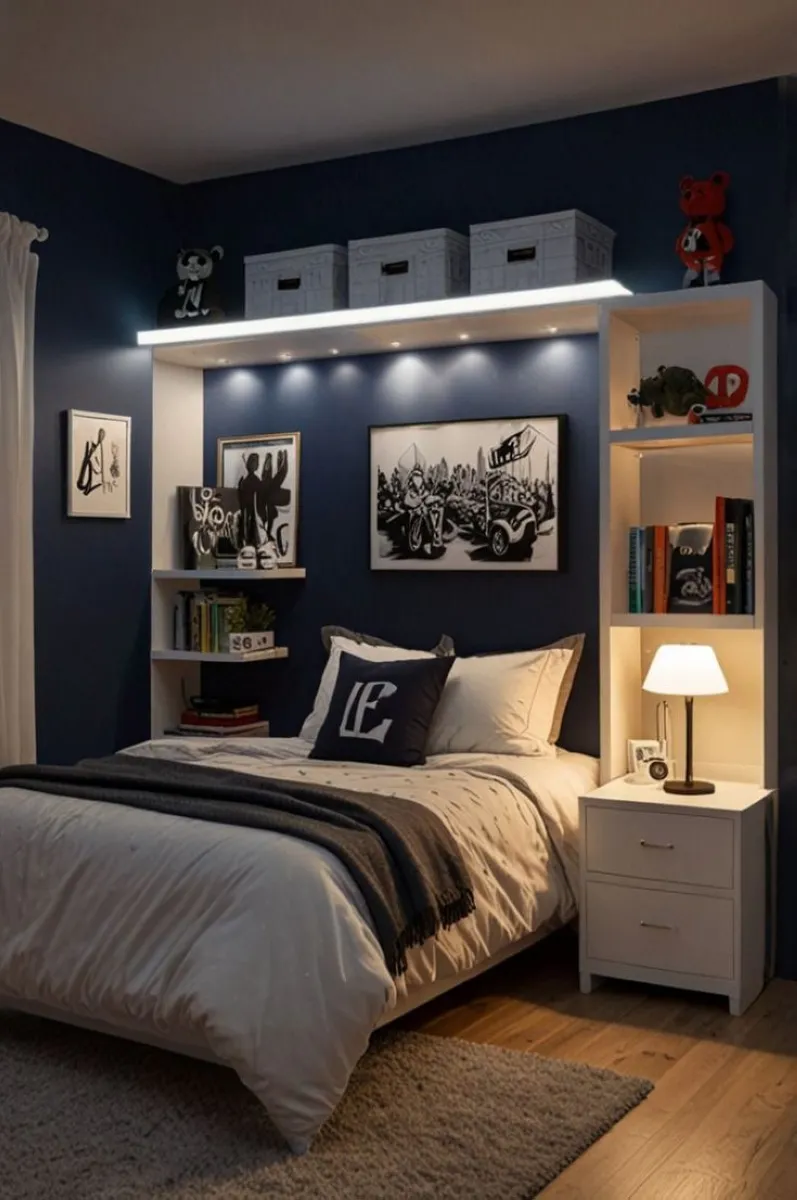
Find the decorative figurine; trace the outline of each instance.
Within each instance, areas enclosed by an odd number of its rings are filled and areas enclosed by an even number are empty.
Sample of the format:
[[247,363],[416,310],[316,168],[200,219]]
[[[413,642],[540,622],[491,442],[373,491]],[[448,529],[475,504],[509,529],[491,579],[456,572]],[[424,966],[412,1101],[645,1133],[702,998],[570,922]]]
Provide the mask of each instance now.
[[727,189],[730,183],[730,175],[724,171],[717,171],[707,180],[697,181],[690,176],[684,176],[680,182],[680,207],[690,220],[676,240],[676,250],[686,269],[683,282],[685,289],[704,282],[706,286],[719,283],[724,259],[733,247],[734,239],[730,228],[719,219],[725,210]]
[[223,320],[225,315],[218,298],[212,277],[215,264],[223,258],[223,247],[215,246],[209,251],[202,249],[182,249],[178,254],[176,268],[178,281],[163,295],[158,310],[158,326],[166,326],[194,324]]
[[688,420],[690,424],[728,423],[753,419],[751,413],[735,414],[715,410],[735,409],[743,405],[749,389],[749,372],[739,365],[724,364],[711,367],[705,378],[706,395],[705,402],[694,407],[690,412]]
[[672,416],[682,417],[687,416],[693,405],[706,403],[708,391],[691,369],[676,366],[672,367],[660,366],[656,375],[642,379],[638,388],[630,392],[628,396],[629,403],[636,408],[640,421],[645,409],[649,409],[654,419],[660,419],[667,413]]

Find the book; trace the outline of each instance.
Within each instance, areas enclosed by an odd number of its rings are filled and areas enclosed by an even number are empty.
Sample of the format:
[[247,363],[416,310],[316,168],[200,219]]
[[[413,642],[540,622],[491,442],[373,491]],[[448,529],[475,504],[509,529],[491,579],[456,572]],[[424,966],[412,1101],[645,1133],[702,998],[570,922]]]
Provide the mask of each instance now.
[[643,531],[644,567],[642,586],[642,610],[645,614],[654,612],[654,560],[655,526],[646,526]]
[[747,614],[754,614],[755,610],[755,550],[754,527],[754,513],[752,501],[746,501],[744,509],[744,596],[743,611]]
[[715,512],[713,546],[713,576],[714,588],[712,610],[715,614],[723,614],[726,610],[726,553],[725,530],[725,497],[717,496],[715,500]]
[[665,614],[668,610],[669,572],[669,526],[657,525],[654,528],[653,593],[653,612],[657,614]]
[[164,729],[164,736],[177,737],[201,737],[208,738],[231,737],[269,737],[269,721],[264,721],[245,729],[225,730],[217,730],[201,729],[193,727],[186,728],[179,725]]
[[229,703],[218,698],[197,696],[190,698],[188,711],[204,717],[226,717],[259,716],[259,705],[255,703],[239,704]]
[[249,713],[239,716],[219,716],[199,714],[191,710],[186,710],[181,714],[180,725],[194,725],[198,727],[212,727],[235,728],[250,725],[259,721],[259,712]]
[[640,613],[642,609],[642,581],[643,561],[641,541],[642,528],[633,525],[629,531],[628,602],[630,613]]
[[713,523],[685,523],[669,526],[670,569],[668,613],[711,613],[713,606],[712,557]]
[[269,725],[268,721],[254,721],[232,727],[225,725],[214,725],[186,723],[181,722],[177,727],[182,733],[211,734],[218,736],[242,736],[248,734],[255,734],[268,733]]
[[725,613],[740,614],[744,611],[744,520],[745,508],[750,502],[744,499],[725,497],[725,524],[724,528],[725,562]]

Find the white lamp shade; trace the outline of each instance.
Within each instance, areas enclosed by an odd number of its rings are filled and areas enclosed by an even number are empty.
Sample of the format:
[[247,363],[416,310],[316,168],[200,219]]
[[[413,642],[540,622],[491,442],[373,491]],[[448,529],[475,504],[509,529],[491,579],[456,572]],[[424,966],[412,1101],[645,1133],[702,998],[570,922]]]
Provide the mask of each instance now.
[[664,644],[657,649],[643,684],[644,690],[662,695],[693,696],[717,695],[728,692],[728,685],[713,648],[707,645],[685,644]]

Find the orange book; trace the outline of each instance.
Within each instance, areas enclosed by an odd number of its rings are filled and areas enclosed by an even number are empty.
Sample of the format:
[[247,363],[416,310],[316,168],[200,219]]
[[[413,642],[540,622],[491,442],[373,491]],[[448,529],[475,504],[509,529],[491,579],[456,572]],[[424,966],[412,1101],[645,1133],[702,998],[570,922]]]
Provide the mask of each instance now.
[[653,585],[654,599],[653,613],[662,614],[667,613],[668,589],[668,537],[669,533],[667,525],[655,525],[654,530]]
[[717,496],[715,500],[715,517],[712,550],[713,590],[713,614],[724,614],[726,610],[726,551],[725,528],[725,497]]

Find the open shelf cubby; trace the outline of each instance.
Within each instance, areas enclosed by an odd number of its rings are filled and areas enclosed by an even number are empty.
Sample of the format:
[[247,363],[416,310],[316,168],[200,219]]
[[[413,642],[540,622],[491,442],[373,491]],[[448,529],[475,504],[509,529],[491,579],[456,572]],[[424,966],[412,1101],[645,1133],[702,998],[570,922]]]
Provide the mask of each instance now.
[[[643,692],[642,683],[656,648],[666,641],[698,642],[713,645],[728,681],[729,693],[696,701],[696,773],[713,778],[776,784],[776,643],[777,567],[776,496],[776,314],[774,297],[762,283],[753,283],[615,300],[606,303],[601,318],[601,491],[600,514],[601,605],[601,751],[603,779],[610,779],[626,771],[628,738],[655,738],[657,696]],[[716,496],[751,498],[755,507],[755,614],[628,613],[628,541],[630,526],[714,521]],[[749,371],[749,392],[744,408],[752,414],[751,421],[703,426],[670,416],[640,424],[627,396],[643,376],[654,374],[660,365],[689,367],[702,379],[712,366],[737,365]],[[683,758],[683,702],[674,696],[670,702],[675,758]]]

